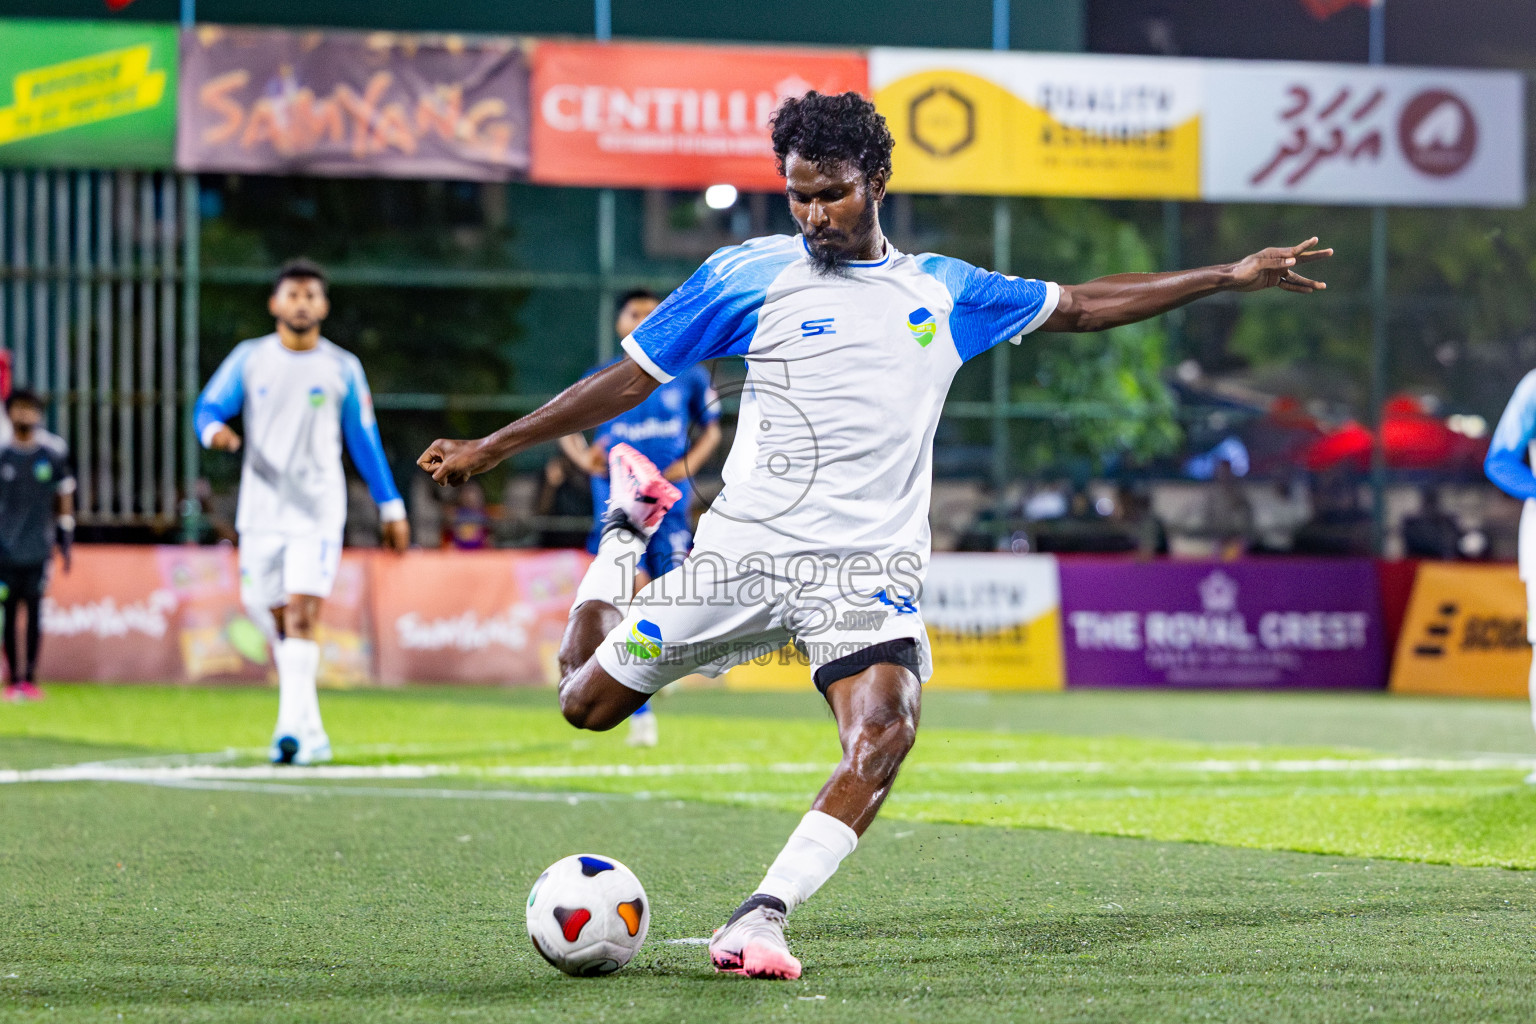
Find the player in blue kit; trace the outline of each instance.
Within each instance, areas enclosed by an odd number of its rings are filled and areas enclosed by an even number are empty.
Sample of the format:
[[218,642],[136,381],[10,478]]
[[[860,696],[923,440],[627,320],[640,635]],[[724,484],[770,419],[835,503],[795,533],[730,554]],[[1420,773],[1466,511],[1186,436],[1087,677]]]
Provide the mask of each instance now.
[[[390,549],[403,550],[410,544],[405,508],[388,466],[374,416],[370,391],[359,359],[320,335],[320,324],[330,310],[325,279],[319,266],[296,260],[280,269],[267,307],[276,321],[275,333],[239,343],[219,367],[200,396],[195,411],[196,430],[205,448],[244,453],[237,514],[241,599],[259,621],[270,620],[279,685],[279,706],[271,753],[273,762],[307,764],[331,759],[330,743],[321,719],[316,688],[320,651],[315,635],[324,599],[330,595],[339,567],[346,514],[346,481],[342,463],[343,440],[379,509],[383,541]],[[245,441],[228,424],[237,415],[244,416]]]
[[772,143],[799,235],[759,238],[718,251],[621,344],[627,358],[575,384],[541,408],[483,439],[435,441],[417,461],[439,483],[453,486],[527,448],[612,419],[701,361],[729,355],[744,357],[748,369],[723,491],[700,521],[696,546],[685,563],[621,610],[623,567],[641,550],[668,497],[649,463],[615,448],[617,466],[601,548],[578,589],[562,649],[561,711],[577,728],[611,730],[664,685],[693,672],[715,674],[794,641],[807,652],[814,682],[836,719],[844,756],[758,887],[714,934],[708,951],[715,968],[763,978],[796,978],[802,969],[783,936],[786,916],[827,882],[875,817],[916,737],[923,682],[932,670],[921,612],[921,585],[930,551],[928,518],[934,434],[951,381],[964,362],[1035,331],[1093,332],[1143,320],[1210,294],[1276,288],[1308,295],[1324,286],[1297,273],[1298,266],[1332,255],[1313,243],[1264,250],[1233,263],[1180,272],[1114,275],[1074,286],[993,274],[947,256],[900,253],[881,232],[878,213],[891,173],[892,137],[872,103],[856,94],[811,94],[784,102],[773,119]]
[[[590,475],[595,520],[588,551],[597,554],[609,498],[609,454],[616,444],[626,443],[661,470],[663,477],[677,486],[681,494],[650,537],[634,578],[632,593],[640,592],[652,580],[681,564],[694,543],[689,515],[693,473],[707,462],[720,442],[718,400],[705,367],[697,366],[657,389],[636,407],[599,426],[590,445],[580,433],[561,438],[561,448],[574,464]],[[615,332],[620,339],[628,337],[660,303],[659,297],[647,290],[634,290],[620,297],[616,306]],[[649,701],[631,716],[630,745],[656,746],[659,729]]]
[[[1531,371],[1518,384],[1493,434],[1485,463],[1485,473],[1491,481],[1507,494],[1523,502],[1518,535],[1518,572],[1527,589],[1528,616],[1527,635],[1529,643],[1536,645],[1536,475],[1532,468],[1536,459],[1536,371]],[[1533,725],[1536,725],[1536,658],[1534,656],[1529,678]],[[1532,773],[1525,781],[1536,785],[1536,773]]]

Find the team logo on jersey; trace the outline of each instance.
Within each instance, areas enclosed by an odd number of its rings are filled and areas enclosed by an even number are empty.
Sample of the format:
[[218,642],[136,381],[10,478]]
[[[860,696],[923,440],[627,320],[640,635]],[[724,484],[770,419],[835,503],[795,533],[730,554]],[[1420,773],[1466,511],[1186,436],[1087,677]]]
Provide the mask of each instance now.
[[908,319],[908,326],[915,341],[922,347],[926,348],[934,339],[937,330],[936,319],[933,313],[925,307],[920,307],[909,314]]
[[626,648],[630,654],[643,660],[651,660],[660,656],[662,636],[659,627],[651,621],[642,619],[633,626],[626,642]]
[[833,327],[836,318],[828,317],[827,318],[815,319],[805,321],[801,323],[802,337],[807,338],[836,333]]
[[47,483],[53,478],[53,466],[46,460],[40,460],[34,464],[34,477],[38,482]]
[[325,396],[323,390],[318,386],[310,389],[308,397],[311,406],[317,408],[323,405],[325,401]]

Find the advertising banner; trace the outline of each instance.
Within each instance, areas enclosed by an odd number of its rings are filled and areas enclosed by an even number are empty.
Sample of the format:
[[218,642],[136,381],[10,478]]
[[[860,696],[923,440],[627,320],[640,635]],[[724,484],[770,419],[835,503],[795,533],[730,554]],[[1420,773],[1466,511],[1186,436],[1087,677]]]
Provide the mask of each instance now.
[[436,178],[491,181],[507,180],[529,167],[528,67],[521,41],[512,38],[235,28],[207,25],[183,34],[177,165],[181,170],[329,176]]
[[1527,695],[1532,652],[1526,633],[1526,589],[1513,565],[1469,565],[1423,562],[1419,567],[1404,626],[1398,642],[1390,689],[1402,693],[1521,698]]
[[1202,88],[1199,62],[1186,60],[877,48],[870,53],[870,78],[875,100],[896,138],[892,189],[909,192],[1189,199],[1199,197]]
[[[55,564],[43,606],[44,646],[39,670],[47,679],[167,682],[232,681],[264,682],[271,676],[270,653],[264,627],[241,605],[236,552],[228,547],[77,545],[71,573]],[[344,554],[334,592],[325,605],[317,637],[322,649],[320,682],[331,685],[360,684],[372,680],[369,568],[372,552],[350,551]]]
[[[928,687],[969,689],[1059,690],[1065,685],[1060,628],[1060,592],[1056,560],[1052,556],[939,553],[933,556],[919,604],[930,637],[935,671]],[[732,689],[801,689],[812,686],[809,662],[790,646],[771,656],[729,671],[725,683]]]
[[172,26],[140,23],[28,20],[0,20],[0,165],[160,168],[172,165],[176,127],[177,33]]
[[1074,559],[1061,562],[1063,633],[1069,686],[1299,687],[1380,688],[1385,682],[1385,654],[1378,585],[1374,564],[1366,560],[1277,559],[1221,563],[1138,562]]
[[590,559],[579,551],[513,552],[412,551],[401,557],[376,557],[373,564],[375,620],[379,682],[390,683],[447,681],[500,684],[532,684],[558,681],[556,654],[576,588]]
[[535,48],[533,75],[533,180],[549,184],[612,187],[697,188],[728,183],[746,190],[780,191],[783,183],[775,171],[767,120],[783,100],[814,90],[825,93],[868,92],[867,64],[862,54],[841,51],[542,41]]
[[1516,206],[1525,203],[1524,78],[1517,73],[1270,62],[1210,62],[1206,71],[1202,198],[1211,201]]

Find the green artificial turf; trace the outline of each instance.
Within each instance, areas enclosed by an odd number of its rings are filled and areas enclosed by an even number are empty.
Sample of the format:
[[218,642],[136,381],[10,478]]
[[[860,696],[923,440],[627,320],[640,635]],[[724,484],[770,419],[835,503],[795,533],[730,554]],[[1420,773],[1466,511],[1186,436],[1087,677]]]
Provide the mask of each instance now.
[[[168,784],[24,781],[0,785],[0,1020],[448,1020],[1183,1021],[1530,1020],[1536,1017],[1536,874],[1481,864],[1536,866],[1536,794],[1520,783],[1532,744],[1523,705],[1326,695],[930,693],[919,745],[885,812],[835,879],[791,919],[791,940],[807,966],[804,980],[774,985],[712,974],[698,945],[757,881],[837,756],[835,736],[816,696],[688,692],[660,703],[662,746],[637,754],[616,735],[576,734],[556,716],[550,693],[421,689],[324,694],[326,718],[340,762],[423,768],[424,779],[180,779]],[[190,763],[198,752],[227,767],[258,766],[276,700],[271,690],[53,687],[45,704],[0,708],[0,768],[25,770],[86,762],[147,766]],[[522,898],[541,868],[567,853],[615,855],[637,871],[652,897],[652,936],[633,965],[609,979],[567,980],[539,960],[522,933]]]

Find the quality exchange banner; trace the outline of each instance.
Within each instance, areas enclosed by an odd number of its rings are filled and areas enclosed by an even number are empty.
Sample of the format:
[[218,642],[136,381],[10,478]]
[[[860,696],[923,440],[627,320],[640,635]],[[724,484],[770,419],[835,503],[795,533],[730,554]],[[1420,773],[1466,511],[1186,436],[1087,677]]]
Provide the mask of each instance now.
[[172,162],[176,129],[177,41],[176,28],[166,25],[82,21],[0,20],[0,165],[167,168]]
[[205,25],[183,34],[177,166],[182,170],[294,175],[395,177],[501,181],[527,170],[529,163],[528,101],[529,71],[522,42],[516,38],[239,28]]
[[[974,689],[1059,690],[1065,685],[1060,628],[1060,592],[1057,562],[1054,556],[939,553],[933,555],[918,603],[928,631],[935,671],[929,688]],[[725,676],[726,686],[735,689],[802,690],[812,685],[809,661],[791,646],[731,671]]]
[[1098,559],[1072,559],[1061,562],[1063,637],[1070,686],[1285,687],[1381,688],[1385,681],[1384,628],[1376,569],[1369,560],[1274,559],[1215,564],[1170,562],[1136,563]]

